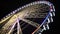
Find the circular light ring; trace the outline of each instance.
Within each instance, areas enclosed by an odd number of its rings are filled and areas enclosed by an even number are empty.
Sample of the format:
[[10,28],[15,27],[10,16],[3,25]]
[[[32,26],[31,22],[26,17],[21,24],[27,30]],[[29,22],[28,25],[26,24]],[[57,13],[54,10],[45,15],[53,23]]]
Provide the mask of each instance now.
[[[50,10],[50,12],[54,11],[55,11],[55,8],[53,4],[48,1],[36,1],[34,2],[33,2],[29,4],[23,5],[25,6],[20,7],[17,9],[11,12],[11,13],[6,16],[8,17],[3,17],[5,18],[1,19],[1,21],[10,16],[14,14],[20,10],[29,6],[37,4],[42,4],[40,3],[46,4],[51,7]],[[51,11],[51,10],[52,10],[53,11]]]
[[[53,12],[55,12],[55,9],[53,4],[47,1],[36,1],[34,2],[33,2],[29,4],[23,6],[14,11],[9,14],[10,15],[6,17],[6,18],[10,16],[15,14],[15,13],[20,11],[20,10],[29,6],[37,4],[42,4],[40,3],[44,4],[48,4],[46,5],[50,6],[50,11],[49,9],[48,15],[47,15],[42,23],[38,28],[42,26],[42,24],[43,26],[45,22],[46,24],[46,20],[50,17],[50,13]],[[3,21],[5,19],[4,17]]]
[[[55,8],[53,4],[48,1],[37,1],[33,2],[29,4],[23,5],[25,6],[20,7],[17,9],[13,11],[9,14],[6,16],[8,17],[13,14],[14,14],[20,10],[29,6],[37,4],[42,4],[40,3],[46,4],[51,7],[53,7],[49,10],[51,11],[51,10],[55,11]],[[1,20],[1,21],[5,19],[5,17]]]

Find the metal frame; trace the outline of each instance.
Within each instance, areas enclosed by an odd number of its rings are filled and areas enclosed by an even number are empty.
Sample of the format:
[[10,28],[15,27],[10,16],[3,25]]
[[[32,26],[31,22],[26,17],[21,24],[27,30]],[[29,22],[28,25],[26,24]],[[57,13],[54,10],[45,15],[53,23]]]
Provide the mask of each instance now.
[[[19,10],[21,10],[21,9],[28,7],[28,6],[35,5],[35,4],[40,4],[43,3],[43,4],[47,4],[48,6],[50,6],[50,10],[44,21],[42,23],[41,25],[35,23],[34,25],[31,23],[32,22],[22,18],[17,17],[17,24],[18,24],[17,26],[19,27],[17,28],[18,31],[17,34],[22,34],[22,32],[19,24],[19,20],[22,20],[30,24],[33,26],[37,27],[37,29],[32,34],[33,34],[36,32],[40,29],[40,27],[42,27],[44,25],[44,27],[47,25],[47,28],[49,23],[49,20],[48,20],[50,16],[53,23],[52,17],[55,16],[55,8],[54,8],[54,5],[51,3],[47,1],[35,1],[35,2],[23,6],[21,8],[18,8],[17,10],[14,11],[9,14],[8,14],[8,16],[6,16],[6,18],[5,17],[0,21],[1,24],[3,22],[10,18],[10,16],[15,15],[16,12],[19,12]],[[7,33],[10,34],[11,31],[12,31],[12,29],[14,28],[14,25],[12,27],[11,30]],[[45,25],[47,19],[48,20],[48,22],[47,22],[48,24]],[[19,33],[19,30],[21,33]],[[16,23],[14,23],[15,25]],[[35,26],[38,25],[38,26]],[[53,15],[51,16],[51,15]],[[48,29],[50,29],[48,28]],[[44,29],[44,30],[46,30]],[[17,16],[17,15],[16,15]],[[8,18],[7,17],[8,17]],[[7,19],[6,19],[7,18]],[[19,28],[20,28],[20,29]]]

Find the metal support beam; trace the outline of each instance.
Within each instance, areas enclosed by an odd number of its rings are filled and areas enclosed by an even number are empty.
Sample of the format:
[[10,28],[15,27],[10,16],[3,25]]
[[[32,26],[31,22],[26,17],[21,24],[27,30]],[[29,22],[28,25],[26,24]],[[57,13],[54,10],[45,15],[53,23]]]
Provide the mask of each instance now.
[[12,32],[16,24],[16,22],[15,22],[12,27],[10,31],[7,33],[10,34]]
[[22,34],[22,32],[19,22],[18,18],[17,20],[17,34]]
[[35,27],[37,27],[41,25],[39,24],[34,22],[26,19],[20,18],[20,20],[21,20]]

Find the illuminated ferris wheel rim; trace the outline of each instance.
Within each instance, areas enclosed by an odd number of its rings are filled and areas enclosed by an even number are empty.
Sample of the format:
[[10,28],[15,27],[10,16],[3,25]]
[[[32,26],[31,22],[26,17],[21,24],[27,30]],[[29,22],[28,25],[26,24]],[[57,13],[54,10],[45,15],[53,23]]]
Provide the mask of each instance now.
[[[39,4],[45,4],[49,6],[50,6],[50,12],[49,10],[48,14],[45,19],[40,26],[40,27],[45,23],[49,16],[52,16],[50,14],[51,12],[55,12],[55,9],[53,4],[47,1],[37,1],[33,2],[29,4],[23,6],[14,11],[12,11],[9,15],[9,16],[15,14],[15,13],[20,11],[20,10],[32,5]],[[39,28],[39,27],[38,26],[38,28]]]
[[0,20],[1,21],[10,16],[11,15],[15,14],[15,13],[20,11],[20,10],[29,6],[37,4],[42,4],[40,3],[45,4],[49,6],[50,6],[50,11],[48,12],[50,12],[54,11],[55,13],[55,8],[53,4],[51,2],[47,1],[36,1],[31,3],[30,3],[18,8],[10,13],[4,17],[2,17],[4,18]]

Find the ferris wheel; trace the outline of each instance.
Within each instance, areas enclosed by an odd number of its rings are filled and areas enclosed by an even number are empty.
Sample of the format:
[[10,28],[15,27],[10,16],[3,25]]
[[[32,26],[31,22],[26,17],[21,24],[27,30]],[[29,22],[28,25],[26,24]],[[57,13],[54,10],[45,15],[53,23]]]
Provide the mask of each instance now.
[[53,4],[48,1],[36,1],[31,3],[30,3],[18,8],[19,9],[17,9],[13,11],[2,19],[1,18],[0,25],[0,34],[43,34],[41,33],[45,30],[49,30],[49,23],[53,22],[53,16],[55,16],[55,8]]

